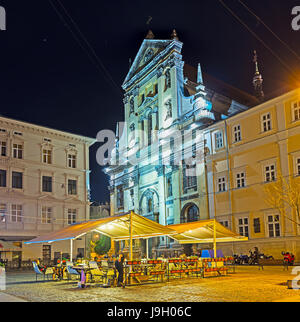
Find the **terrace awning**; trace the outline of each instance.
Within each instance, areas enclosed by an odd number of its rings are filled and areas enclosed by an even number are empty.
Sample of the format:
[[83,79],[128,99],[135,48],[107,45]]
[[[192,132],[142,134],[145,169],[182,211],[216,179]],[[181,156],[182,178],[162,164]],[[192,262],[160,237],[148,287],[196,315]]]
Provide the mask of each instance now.
[[11,242],[0,240],[0,252],[9,252],[18,251],[22,251],[22,248],[18,246],[17,246],[12,242]]
[[[130,239],[130,212],[122,215],[109,217],[96,220],[93,220],[71,225],[60,230],[32,239],[24,244],[45,243],[51,243],[57,241],[76,239],[90,232],[97,232],[107,236],[117,241],[120,240],[126,240]],[[142,216],[132,213],[132,239],[146,238],[170,235],[174,234],[173,230],[165,226],[159,224]]]
[[213,219],[211,220],[206,220],[200,221],[181,224],[172,225],[166,226],[176,232],[170,237],[176,240],[181,244],[202,243],[227,242],[242,241],[246,241],[249,239],[247,237],[241,236],[230,230],[218,222]]

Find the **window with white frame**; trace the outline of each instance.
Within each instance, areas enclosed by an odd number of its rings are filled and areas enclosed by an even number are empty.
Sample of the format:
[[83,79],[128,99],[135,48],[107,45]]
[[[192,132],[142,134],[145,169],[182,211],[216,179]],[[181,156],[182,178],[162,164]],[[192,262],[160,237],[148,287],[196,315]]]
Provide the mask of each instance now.
[[52,219],[52,208],[50,207],[44,206],[42,207],[41,218],[41,223],[44,224],[50,224]]
[[218,192],[225,192],[227,189],[226,181],[226,177],[221,177],[219,178],[218,179]]
[[229,221],[227,220],[223,220],[225,221],[220,221],[220,225],[221,223],[224,227],[229,228]]
[[77,195],[77,180],[69,179],[68,180],[68,194],[71,195]]
[[246,176],[245,172],[241,172],[236,174],[236,188],[244,188],[246,185]]
[[268,218],[268,225],[269,237],[280,237],[280,220],[279,215],[269,215]]
[[42,176],[42,191],[45,192],[52,192],[52,188],[53,186],[52,181],[52,177],[50,176]]
[[297,121],[300,120],[300,101],[296,102],[295,101],[292,105],[292,111],[293,121]]
[[19,189],[23,189],[23,173],[21,172],[12,171],[12,188]]
[[23,145],[21,144],[13,144],[13,158],[20,159],[24,158],[23,157]]
[[0,156],[7,156],[7,143],[4,141],[0,141]]
[[68,224],[72,224],[76,223],[77,211],[76,209],[68,209]]
[[249,237],[249,225],[248,218],[246,217],[244,218],[239,218],[238,221],[239,234],[242,236]]
[[0,203],[0,223],[6,222],[7,214],[7,205],[3,203]]
[[216,149],[220,149],[223,148],[223,134],[220,130],[219,132],[215,133],[215,147]]
[[265,132],[272,130],[272,124],[271,113],[267,113],[261,116],[263,117],[261,117],[262,123],[262,131]]
[[68,154],[68,167],[71,168],[76,168],[76,155],[74,154]]
[[272,165],[268,165],[264,167],[264,170],[265,182],[269,182],[276,181],[276,169],[275,164],[270,164]]
[[22,222],[23,209],[22,205],[12,204],[11,207],[11,221],[14,222]]
[[241,126],[239,125],[237,125],[233,127],[234,140],[235,144],[236,142],[240,142],[242,140],[241,131]]
[[50,164],[52,164],[52,150],[50,149],[43,149],[43,153],[42,160],[43,158],[43,163]]

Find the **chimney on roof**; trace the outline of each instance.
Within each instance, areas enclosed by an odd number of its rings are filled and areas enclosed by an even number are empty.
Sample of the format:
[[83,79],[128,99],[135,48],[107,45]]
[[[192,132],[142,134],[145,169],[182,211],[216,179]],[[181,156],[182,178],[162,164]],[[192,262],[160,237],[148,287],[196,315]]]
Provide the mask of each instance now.
[[154,35],[152,31],[153,30],[149,30],[145,39],[154,39],[155,36]]
[[259,71],[258,64],[258,59],[256,49],[254,52],[254,57],[253,61],[255,64],[255,74],[253,79],[253,83],[254,87],[255,95],[258,99],[259,101],[263,101],[264,99],[263,84],[263,80],[262,76]]
[[174,40],[179,40],[177,33],[175,29],[173,29],[173,31],[171,35],[171,39]]

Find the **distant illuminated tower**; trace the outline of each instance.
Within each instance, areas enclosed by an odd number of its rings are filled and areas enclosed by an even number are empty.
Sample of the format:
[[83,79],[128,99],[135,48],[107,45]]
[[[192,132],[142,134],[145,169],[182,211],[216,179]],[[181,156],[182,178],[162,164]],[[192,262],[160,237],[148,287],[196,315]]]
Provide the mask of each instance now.
[[255,64],[255,74],[253,79],[253,83],[255,92],[255,96],[261,101],[263,101],[264,97],[263,86],[263,80],[262,76],[259,71],[258,66],[258,59],[256,51],[254,51],[254,60],[253,60]]

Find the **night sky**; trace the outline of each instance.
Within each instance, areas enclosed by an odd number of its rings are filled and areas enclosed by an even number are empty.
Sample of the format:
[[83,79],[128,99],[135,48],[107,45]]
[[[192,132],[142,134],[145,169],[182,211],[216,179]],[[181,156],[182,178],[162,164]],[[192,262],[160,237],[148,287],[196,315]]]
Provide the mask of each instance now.
[[[266,95],[293,81],[290,74],[271,53],[222,7],[218,0],[194,1],[189,0],[157,1],[138,1],[60,0],[66,10],[59,6],[59,0],[51,0],[66,22],[61,19],[48,0],[38,1],[7,0],[0,3],[7,11],[7,31],[0,31],[1,97],[1,115],[95,138],[99,130],[106,129],[114,130],[117,122],[124,119],[121,85],[129,69],[129,57],[133,60],[149,28],[147,24],[148,16],[153,17],[150,26],[157,39],[169,39],[173,28],[176,28],[180,40],[184,43],[183,52],[183,60],[195,66],[200,62],[205,72],[252,94],[252,78],[254,73],[253,54],[254,48],[258,52],[260,68],[264,79],[264,90]],[[286,0],[243,0],[283,40],[300,55],[300,32],[293,31],[291,27],[293,6],[300,5],[300,1]],[[260,36],[300,78],[300,62],[252,16],[235,0],[223,0]],[[96,162],[95,154],[99,145],[95,144],[90,153],[92,200],[104,202],[109,200],[108,181],[101,168]],[[99,62],[92,62],[88,55],[92,56],[91,48],[81,39],[79,45],[68,28],[70,26],[74,34],[80,37],[78,30],[71,24],[71,19],[75,22],[92,47],[99,58]],[[101,62],[105,68],[105,73],[101,66]]]

